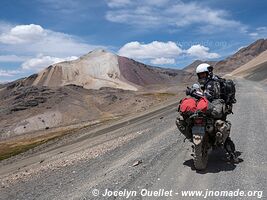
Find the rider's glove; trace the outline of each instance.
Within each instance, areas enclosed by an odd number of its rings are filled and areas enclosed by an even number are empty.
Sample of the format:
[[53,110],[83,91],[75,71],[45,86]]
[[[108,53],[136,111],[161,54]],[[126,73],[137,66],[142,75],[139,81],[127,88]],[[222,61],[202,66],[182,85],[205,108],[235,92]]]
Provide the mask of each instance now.
[[195,90],[191,88],[187,87],[186,91],[186,95],[192,95],[192,94]]

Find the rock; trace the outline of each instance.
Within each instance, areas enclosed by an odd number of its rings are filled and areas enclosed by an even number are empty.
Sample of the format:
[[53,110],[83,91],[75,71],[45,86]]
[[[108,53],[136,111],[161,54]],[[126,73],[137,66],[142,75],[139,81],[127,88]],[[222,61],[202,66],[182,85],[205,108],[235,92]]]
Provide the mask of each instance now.
[[113,95],[111,99],[113,102],[117,100],[119,98],[115,95]]
[[142,163],[142,160],[137,160],[139,161],[134,162],[132,166],[133,167],[137,166]]
[[119,98],[117,96],[113,94],[110,94],[104,97],[104,98],[109,100],[113,102],[117,100]]
[[15,112],[16,111],[26,110],[28,108],[24,106],[15,106],[17,107],[14,107],[10,110]]
[[38,96],[38,98],[37,96],[34,100],[38,101],[38,103],[45,103],[47,100],[47,98]]
[[0,108],[0,114],[7,115],[5,114],[10,114],[10,110],[7,108]]
[[34,107],[38,105],[40,103],[36,100],[30,100],[26,102],[25,101],[25,106],[30,107]]

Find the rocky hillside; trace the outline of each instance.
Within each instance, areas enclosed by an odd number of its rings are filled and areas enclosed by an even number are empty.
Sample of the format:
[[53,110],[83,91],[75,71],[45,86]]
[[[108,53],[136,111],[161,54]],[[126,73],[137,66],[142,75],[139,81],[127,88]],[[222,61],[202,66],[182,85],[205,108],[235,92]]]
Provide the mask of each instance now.
[[203,63],[207,63],[211,65],[217,64],[216,63],[216,61],[207,61],[197,60],[195,61],[189,65],[182,69],[185,71],[191,73],[195,73],[196,68],[199,64]]
[[214,66],[215,72],[223,74],[231,72],[239,67],[243,65],[251,60],[256,57],[264,51],[267,50],[267,39],[262,39],[258,40],[246,47],[242,48],[234,54],[233,55],[228,57],[224,60],[217,62]]
[[129,59],[125,57],[118,56],[119,67],[121,72],[127,81],[128,81],[135,84],[136,85],[145,87],[146,86],[157,84],[161,84],[165,85],[172,84],[176,84],[190,81],[192,78],[193,74],[187,72],[182,70],[174,69],[162,68],[149,66],[131,59]]
[[195,77],[191,73],[180,70],[152,67],[128,58],[119,56],[103,50],[94,50],[76,60],[63,62],[51,65],[39,73],[0,86],[0,138],[7,138],[26,133],[33,133],[36,131],[49,129],[72,124],[78,124],[83,122],[100,121],[111,119],[136,112],[140,112],[167,99],[174,98],[174,94],[184,89],[184,83],[189,81]]
[[197,60],[195,61],[191,64],[185,67],[183,70],[191,73],[194,72],[197,66],[198,65],[204,62],[208,63],[214,66],[214,69],[215,73],[223,75],[224,74],[229,73],[248,62],[259,55],[266,50],[267,50],[267,39],[260,39],[246,47],[242,48],[234,54],[221,61],[205,61]]
[[[198,60],[188,66],[183,70],[161,68],[150,66],[144,64],[128,58],[119,56],[103,50],[94,50],[76,60],[63,62],[51,65],[39,73],[0,86],[0,138],[7,138],[27,133],[35,133],[36,131],[50,129],[54,127],[59,127],[86,122],[106,120],[111,119],[131,113],[140,112],[167,99],[174,98],[173,94],[184,94],[184,88],[197,78],[193,73],[196,66],[202,62]],[[267,44],[266,40],[259,40],[247,47],[241,49],[235,54],[222,61],[215,64],[215,68],[220,72],[226,73],[251,60],[262,52],[267,48]],[[266,72],[266,62],[256,63],[256,68],[247,67],[253,71],[245,75],[251,79],[261,79],[265,78]],[[259,60],[264,61],[267,56],[262,54]]]
[[69,85],[71,84],[81,86],[87,89],[99,89],[102,87],[109,87],[136,91],[144,87],[156,84],[165,85],[184,82],[187,79],[191,79],[192,74],[181,70],[173,69],[168,69],[153,67],[144,64],[128,58],[119,56],[103,50],[95,50],[73,61],[67,61],[55,64],[50,66],[39,73],[26,78],[21,82],[26,86],[38,86],[59,87]]
[[238,76],[246,78],[250,80],[257,81],[261,81],[267,83],[267,50],[263,52],[258,56],[247,63],[238,68],[231,73],[231,75],[236,76]]
[[94,123],[102,122],[132,113],[141,112],[170,98],[174,98],[174,94],[164,93],[158,93],[140,92],[111,88],[102,88],[98,90],[88,89],[75,85],[69,85],[56,88],[44,86],[25,86],[13,84],[5,88],[0,89],[0,139],[9,138],[25,134],[37,134],[37,131],[52,131],[53,128],[58,127],[66,127],[73,124],[80,124],[86,122]]

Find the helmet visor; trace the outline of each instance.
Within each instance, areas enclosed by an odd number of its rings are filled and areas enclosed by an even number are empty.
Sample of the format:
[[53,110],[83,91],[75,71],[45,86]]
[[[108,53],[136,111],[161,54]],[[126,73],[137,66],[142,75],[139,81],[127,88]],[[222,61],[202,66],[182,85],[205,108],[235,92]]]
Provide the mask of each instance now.
[[207,78],[208,74],[206,72],[202,72],[197,74],[199,80],[200,79]]

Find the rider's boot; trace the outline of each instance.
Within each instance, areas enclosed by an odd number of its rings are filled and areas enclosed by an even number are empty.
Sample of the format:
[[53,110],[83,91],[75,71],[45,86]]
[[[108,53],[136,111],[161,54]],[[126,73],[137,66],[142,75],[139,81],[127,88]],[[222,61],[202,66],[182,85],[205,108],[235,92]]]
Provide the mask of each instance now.
[[234,162],[234,163],[238,163],[239,161],[238,157],[237,156],[235,148],[235,144],[233,142],[230,137],[228,137],[225,142],[224,145],[224,147],[229,155],[230,155],[230,160]]

